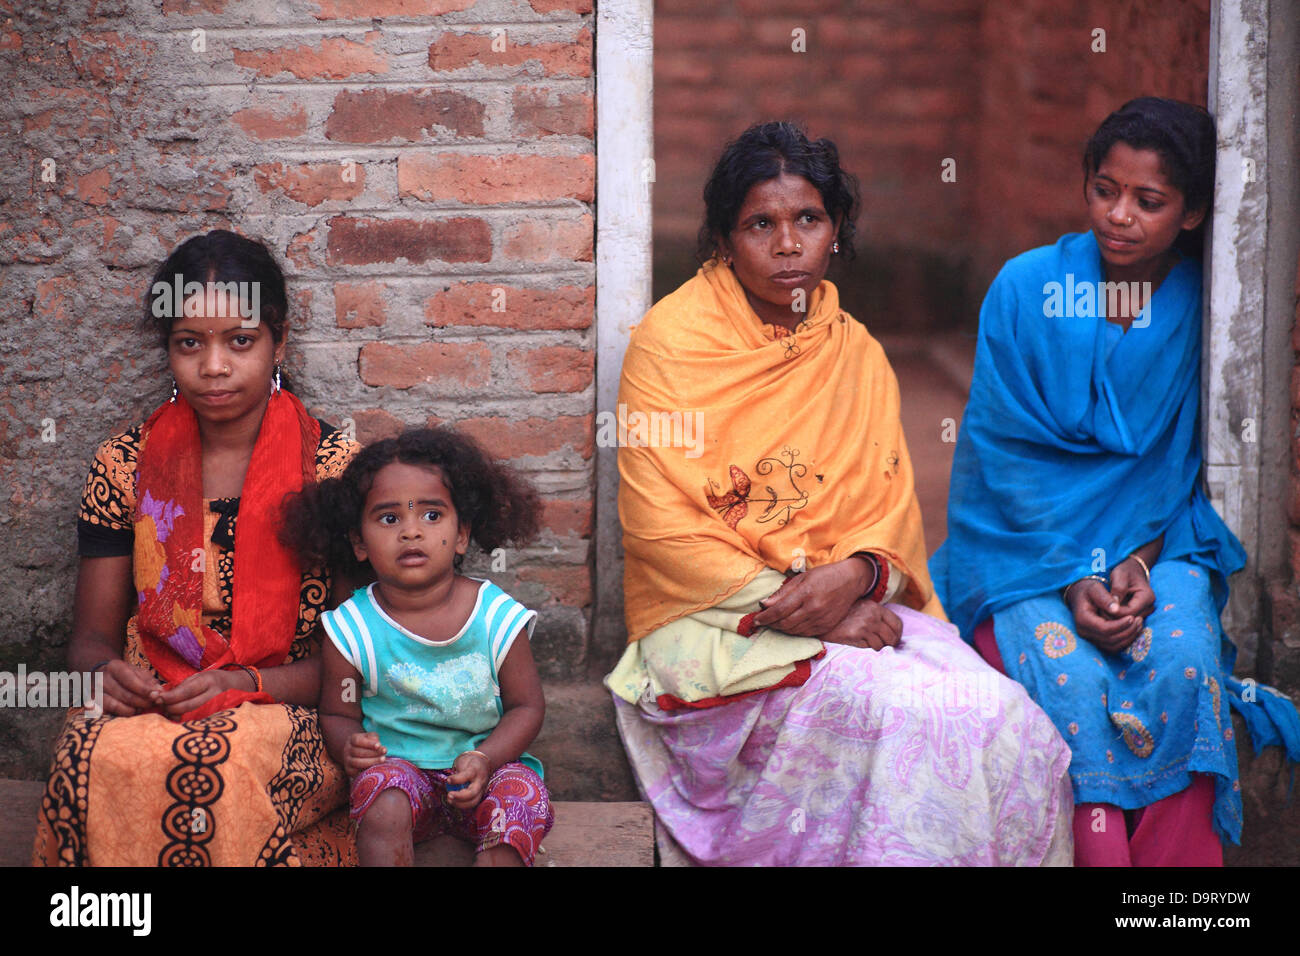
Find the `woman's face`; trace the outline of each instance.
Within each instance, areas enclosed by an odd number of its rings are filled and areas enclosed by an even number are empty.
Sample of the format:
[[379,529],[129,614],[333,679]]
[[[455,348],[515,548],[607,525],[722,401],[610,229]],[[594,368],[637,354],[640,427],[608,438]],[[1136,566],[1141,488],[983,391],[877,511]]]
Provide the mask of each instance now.
[[1090,222],[1110,279],[1122,277],[1129,281],[1161,278],[1173,260],[1172,247],[1182,230],[1195,228],[1204,218],[1205,210],[1188,211],[1181,191],[1166,179],[1160,155],[1152,149],[1135,149],[1122,141],[1112,146],[1085,187]]
[[206,295],[196,295],[186,302],[186,313],[175,319],[168,341],[168,361],[179,391],[201,419],[213,422],[230,422],[260,411],[269,397],[274,366],[283,360],[285,340],[276,343],[269,327],[264,322],[245,327],[235,299],[226,300],[221,291],[209,286]]
[[760,182],[751,187],[741,207],[735,228],[719,245],[745,291],[750,304],[763,321],[792,328],[805,318],[812,294],[827,272],[839,223],[830,219],[818,190],[804,177],[783,173],[776,178]]

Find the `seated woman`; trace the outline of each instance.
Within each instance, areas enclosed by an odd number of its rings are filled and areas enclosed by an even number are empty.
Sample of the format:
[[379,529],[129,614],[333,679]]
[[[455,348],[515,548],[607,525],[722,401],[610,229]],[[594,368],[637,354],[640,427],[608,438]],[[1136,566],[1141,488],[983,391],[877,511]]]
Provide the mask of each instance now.
[[[949,495],[948,540],[930,562],[937,590],[963,635],[995,666],[1025,685],[1071,746],[1078,865],[1222,865],[1221,837],[1239,841],[1242,808],[1230,711],[1234,647],[1220,629],[1229,576],[1243,566],[1246,554],[1201,491],[1198,421],[1202,281],[1200,263],[1177,248],[1199,249],[1197,230],[1209,211],[1214,180],[1215,128],[1205,110],[1169,100],[1141,97],[1104,120],[1084,150],[1085,197],[1092,230],[1025,253],[1003,266],[982,306],[974,377],[957,447]],[[1280,739],[1288,722],[1291,754],[1300,756],[1294,707],[1265,688],[1243,711],[1257,740]]]
[[[657,813],[663,858],[700,864],[1069,864],[1068,748],[1021,688],[987,668],[945,621],[927,574],[921,519],[900,420],[897,381],[877,341],[839,307],[836,288],[823,279],[833,255],[851,256],[857,185],[840,167],[834,143],[810,140],[788,123],[755,125],[725,149],[706,188],[702,252],[716,251],[694,278],[654,307],[630,337],[618,401],[628,429],[619,451],[628,649],[606,682],[613,693],[620,733],[643,795]],[[674,424],[703,427],[692,441],[674,440]]]
[[104,672],[103,717],[71,711],[56,751],[39,818],[35,865],[260,865],[355,862],[355,850],[347,831],[347,777],[326,755],[315,709],[320,684],[317,621],[332,595],[327,569],[304,569],[277,540],[278,509],[285,495],[344,469],[356,445],[308,414],[298,399],[279,386],[288,326],[284,276],[265,246],[229,232],[215,231],[183,242],[159,268],[146,299],[145,322],[160,334],[174,381],[171,396],[143,423],[102,443],[92,463],[77,521],[80,559],[69,661],[72,670]]

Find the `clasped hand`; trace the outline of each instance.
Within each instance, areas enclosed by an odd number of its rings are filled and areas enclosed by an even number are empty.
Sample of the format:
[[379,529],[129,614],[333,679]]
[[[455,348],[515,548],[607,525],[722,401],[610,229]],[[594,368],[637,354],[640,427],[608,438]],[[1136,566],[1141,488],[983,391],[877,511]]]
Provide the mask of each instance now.
[[878,650],[898,644],[902,633],[902,623],[898,616],[881,605],[861,597],[870,581],[866,579],[869,566],[864,558],[853,557],[832,564],[816,567],[787,579],[773,595],[761,603],[764,607],[753,619],[754,625],[771,627],[792,635],[818,637],[827,642]]
[[1128,648],[1141,632],[1146,619],[1155,609],[1155,595],[1145,574],[1136,561],[1128,559],[1116,566],[1110,574],[1110,590],[1099,580],[1086,579],[1069,590],[1069,608],[1074,619],[1076,633],[1106,653],[1117,654]]
[[178,717],[198,708],[222,692],[233,689],[251,690],[248,676],[242,671],[211,670],[197,673],[166,689],[148,670],[133,666],[122,660],[113,660],[104,667],[104,693],[103,710],[105,714],[116,716],[132,716],[156,707],[169,717]]

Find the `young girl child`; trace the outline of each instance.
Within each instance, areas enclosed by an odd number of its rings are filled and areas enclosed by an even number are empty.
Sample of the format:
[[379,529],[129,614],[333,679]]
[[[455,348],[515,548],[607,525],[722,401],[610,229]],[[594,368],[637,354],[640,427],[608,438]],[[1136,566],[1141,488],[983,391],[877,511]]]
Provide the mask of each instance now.
[[414,842],[448,831],[476,842],[476,865],[532,865],[538,844],[554,822],[539,760],[524,751],[543,725],[543,689],[528,644],[536,616],[491,583],[457,573],[471,539],[487,552],[508,543],[523,544],[537,533],[538,502],[534,490],[504,466],[492,462],[473,441],[448,429],[410,431],[364,448],[340,478],[314,485],[288,503],[284,532],[303,557],[330,557],[358,580],[374,579],[338,608],[321,616],[325,634],[320,721],[328,751],[351,777],[351,815],[359,824],[357,839],[360,865],[412,865]]
[[954,459],[946,541],[930,562],[935,585],[953,621],[989,662],[1026,686],[1071,746],[1077,865],[1222,865],[1222,837],[1239,842],[1242,805],[1229,701],[1242,712],[1256,740],[1279,739],[1300,756],[1291,702],[1262,687],[1245,703],[1232,673],[1236,650],[1220,629],[1229,576],[1245,564],[1245,550],[1209,504],[1200,484],[1201,453],[1197,426],[1200,376],[1201,268],[1197,259],[1199,229],[1209,211],[1214,180],[1215,128],[1209,113],[1187,104],[1147,96],[1127,103],[1103,122],[1084,150],[1085,196],[1091,230],[1026,253],[1005,264],[982,306],[974,377]]

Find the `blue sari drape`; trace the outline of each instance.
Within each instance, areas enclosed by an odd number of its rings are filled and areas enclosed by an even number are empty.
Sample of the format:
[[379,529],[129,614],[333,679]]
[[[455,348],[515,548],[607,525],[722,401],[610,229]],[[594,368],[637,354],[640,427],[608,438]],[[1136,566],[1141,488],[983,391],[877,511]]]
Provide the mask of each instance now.
[[[949,494],[948,538],[929,563],[936,591],[965,640],[991,616],[1007,673],[1025,685],[1071,745],[1076,800],[1139,808],[1186,787],[1194,771],[1216,778],[1215,825],[1222,836],[1236,841],[1241,829],[1241,804],[1228,703],[1244,710],[1255,742],[1283,742],[1292,758],[1300,757],[1300,729],[1289,701],[1258,687],[1268,706],[1243,706],[1240,683],[1231,677],[1236,648],[1224,636],[1218,619],[1228,595],[1227,578],[1245,565],[1245,550],[1210,505],[1202,489],[1199,429],[1201,274],[1198,262],[1183,258],[1173,267],[1129,330],[1115,341],[1117,327],[1107,321],[1103,263],[1093,234],[1074,234],[1010,260],[997,276],[982,305],[974,378],[956,449]],[[1163,546],[1153,584],[1158,605],[1141,637],[1122,655],[1108,655],[1077,637],[1059,590],[1089,573],[1105,571],[1163,533]]]
[[[1210,570],[1218,607],[1226,602],[1228,576],[1245,565],[1244,549],[1207,501],[1198,481],[1202,462],[1198,432],[1201,277],[1197,262],[1185,258],[1171,270],[1129,332],[1111,350],[1095,293],[1103,278],[1101,256],[1092,233],[1074,234],[1010,260],[997,276],[982,305],[974,377],[954,459],[949,495],[948,539],[930,561],[931,572],[947,613],[968,641],[976,624],[1018,601],[1060,589],[1095,570],[1109,568],[1163,532],[1162,558],[1189,560]],[[1080,292],[1069,305],[1052,297],[1052,284],[1094,291],[1091,307]]]

